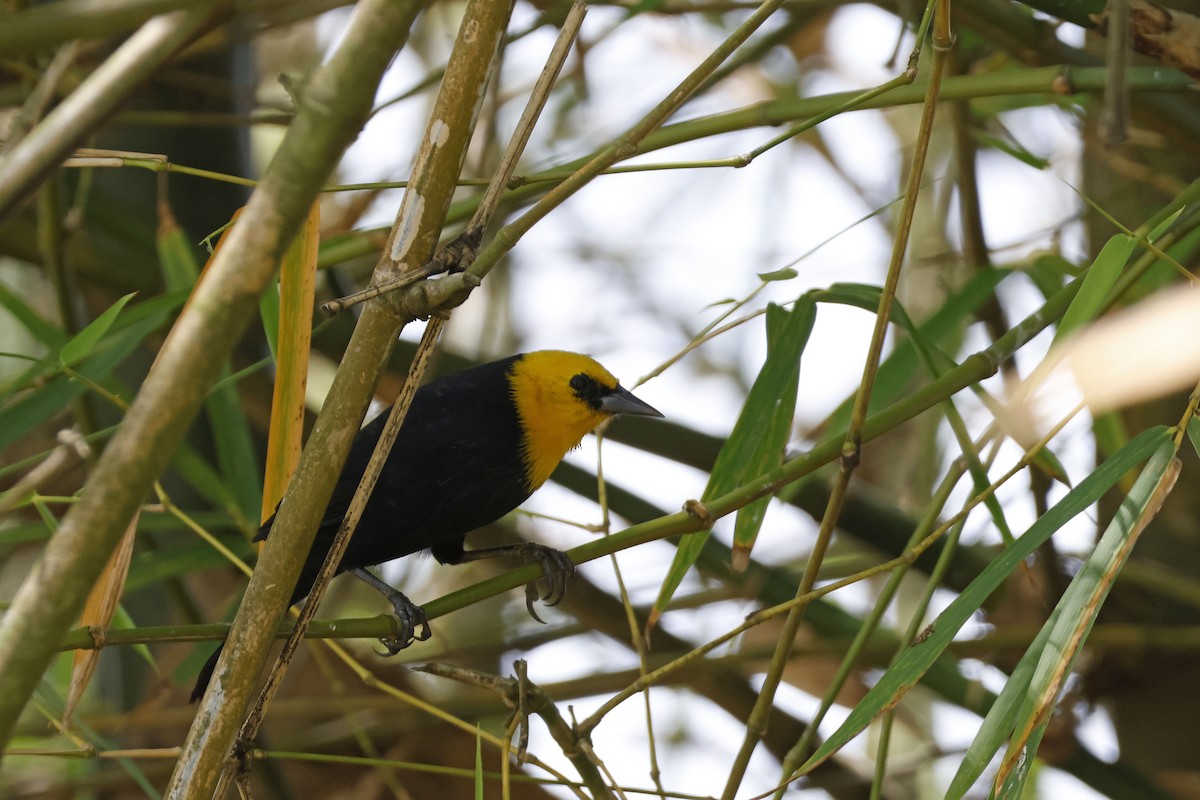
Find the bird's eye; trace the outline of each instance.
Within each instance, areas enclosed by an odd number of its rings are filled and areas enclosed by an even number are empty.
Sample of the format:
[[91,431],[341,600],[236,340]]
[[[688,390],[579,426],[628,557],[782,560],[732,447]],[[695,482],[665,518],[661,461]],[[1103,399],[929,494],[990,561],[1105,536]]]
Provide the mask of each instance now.
[[580,373],[570,378],[569,385],[575,395],[593,408],[599,408],[602,390],[596,380],[586,374]]

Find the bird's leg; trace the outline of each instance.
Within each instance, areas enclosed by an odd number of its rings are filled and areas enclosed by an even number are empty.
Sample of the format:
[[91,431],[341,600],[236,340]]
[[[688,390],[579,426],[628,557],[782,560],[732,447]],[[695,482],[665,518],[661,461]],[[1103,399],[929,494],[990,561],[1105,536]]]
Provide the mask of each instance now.
[[355,568],[350,570],[351,574],[360,579],[384,595],[392,605],[395,617],[400,627],[400,635],[396,637],[383,637],[379,640],[387,650],[387,655],[394,656],[415,641],[424,641],[430,638],[431,630],[429,622],[423,609],[409,600],[406,596],[365,568]]
[[548,606],[557,605],[565,596],[567,579],[574,574],[575,566],[566,553],[535,542],[522,542],[514,544],[463,551],[460,562],[472,561],[501,556],[518,556],[526,563],[538,563],[543,571],[544,577],[528,584],[526,588],[526,602],[529,613],[536,621],[543,622],[534,609],[534,601],[540,599]]

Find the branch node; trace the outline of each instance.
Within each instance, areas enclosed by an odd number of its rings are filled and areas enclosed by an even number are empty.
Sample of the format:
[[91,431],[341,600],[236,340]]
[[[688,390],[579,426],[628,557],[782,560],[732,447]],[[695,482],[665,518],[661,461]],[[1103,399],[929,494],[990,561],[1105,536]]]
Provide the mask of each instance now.
[[705,529],[711,528],[715,522],[715,519],[708,507],[701,501],[692,499],[685,502],[682,508],[684,512],[700,522]]
[[427,320],[432,314],[443,314],[462,304],[481,282],[480,278],[470,273],[458,272],[415,283],[400,291],[387,296],[385,300],[394,312],[406,320]]
[[90,625],[87,630],[92,642],[91,649],[96,650],[101,650],[106,646],[107,636],[107,631],[104,626],[96,625]]

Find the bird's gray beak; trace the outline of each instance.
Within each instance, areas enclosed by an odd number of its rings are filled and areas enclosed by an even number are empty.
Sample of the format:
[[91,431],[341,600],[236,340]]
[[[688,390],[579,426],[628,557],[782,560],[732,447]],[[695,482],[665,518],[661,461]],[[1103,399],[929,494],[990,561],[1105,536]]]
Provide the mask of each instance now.
[[600,400],[600,409],[605,412],[611,414],[635,415],[662,418],[663,414],[648,404],[639,399],[626,389],[618,386],[610,393],[605,394]]

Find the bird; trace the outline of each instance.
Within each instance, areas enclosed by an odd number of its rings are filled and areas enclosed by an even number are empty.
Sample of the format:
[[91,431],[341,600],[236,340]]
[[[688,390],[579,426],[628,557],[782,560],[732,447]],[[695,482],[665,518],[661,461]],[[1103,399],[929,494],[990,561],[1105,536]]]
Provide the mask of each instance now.
[[[422,609],[366,568],[426,550],[441,564],[456,564],[500,556],[514,556],[541,565],[544,575],[541,592],[533,583],[527,589],[527,607],[535,620],[534,598],[553,606],[561,600],[574,565],[563,552],[534,542],[466,550],[466,534],[496,520],[518,507],[546,482],[565,455],[601,423],[617,415],[664,416],[623,387],[613,375],[590,356],[558,350],[542,350],[515,355],[445,376],[419,388],[336,572],[349,572],[381,592],[392,604],[400,635],[381,640],[390,655],[432,634]],[[322,566],[390,413],[387,409],[358,431],[289,601],[290,607],[307,597]],[[219,646],[201,669],[190,699],[195,703],[207,688],[223,646]],[[255,542],[268,538],[275,519],[273,514],[257,531]]]

